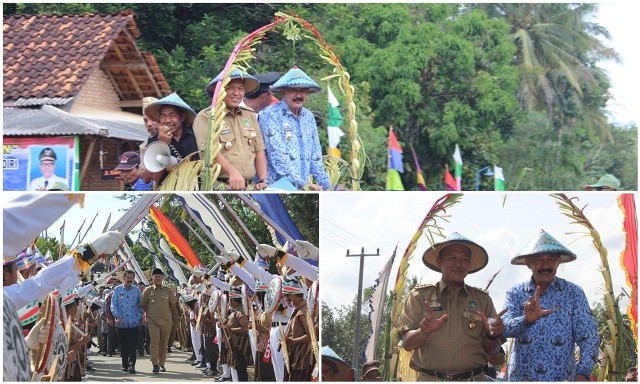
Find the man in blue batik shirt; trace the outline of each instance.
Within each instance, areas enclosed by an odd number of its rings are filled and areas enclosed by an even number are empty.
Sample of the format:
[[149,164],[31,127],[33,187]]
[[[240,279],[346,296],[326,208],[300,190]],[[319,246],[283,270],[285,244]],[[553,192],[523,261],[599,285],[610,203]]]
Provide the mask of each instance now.
[[[504,327],[503,335],[515,339],[508,371],[509,381],[588,381],[597,357],[599,340],[596,321],[582,288],[561,278],[555,276],[560,263],[576,260],[577,256],[542,229],[510,262],[515,265],[526,265],[532,272],[532,278],[511,288],[507,293],[506,304],[508,311],[503,317]],[[576,360],[575,345],[580,348],[579,356]]]
[[[323,163],[323,157],[318,134],[318,130],[314,115],[311,111],[303,107],[304,102],[310,93],[320,92],[322,88],[298,67],[294,67],[269,88],[273,92],[278,92],[282,94],[282,101],[263,110],[259,118],[260,128],[264,138],[268,161],[267,166],[268,180],[270,184],[284,178],[294,185],[298,190],[305,188],[318,191],[325,190],[330,187],[330,181]],[[309,182],[309,175],[314,175],[315,183]]]
[[143,317],[143,310],[141,306],[141,294],[140,290],[137,286],[133,285],[135,277],[135,272],[131,270],[127,270],[124,274],[124,283],[115,287],[112,295],[111,306],[111,311],[115,319],[115,325],[118,330],[118,338],[121,354],[123,372],[129,371],[132,375],[136,373],[135,369],[137,346],[138,330],[141,325]]

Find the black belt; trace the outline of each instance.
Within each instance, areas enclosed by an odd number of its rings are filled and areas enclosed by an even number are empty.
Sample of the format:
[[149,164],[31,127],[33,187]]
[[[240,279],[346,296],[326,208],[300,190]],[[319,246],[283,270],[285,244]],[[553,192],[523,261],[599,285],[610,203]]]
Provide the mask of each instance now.
[[477,375],[485,371],[484,370],[485,366],[480,366],[472,370],[461,372],[452,372],[436,371],[428,369],[420,368],[420,371],[425,374],[449,381],[458,381],[468,379]]
[[276,327],[280,325],[287,325],[287,322],[272,322],[272,327]]

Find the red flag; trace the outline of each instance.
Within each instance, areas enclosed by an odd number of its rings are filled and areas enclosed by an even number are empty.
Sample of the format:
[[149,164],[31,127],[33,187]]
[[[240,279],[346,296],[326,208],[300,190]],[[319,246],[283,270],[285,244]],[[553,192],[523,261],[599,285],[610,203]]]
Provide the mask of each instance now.
[[637,290],[638,266],[637,244],[638,240],[636,211],[634,198],[633,194],[625,193],[618,196],[618,202],[624,216],[623,223],[623,227],[626,234],[625,248],[620,257],[620,262],[625,272],[626,280],[627,284],[631,287],[631,301],[627,312],[633,334],[637,344],[638,337],[637,328],[637,316],[638,294]]
[[452,176],[449,170],[448,165],[445,165],[444,181],[446,190],[449,191],[456,191],[458,190],[457,183],[456,179]]
[[153,205],[150,206],[150,215],[154,222],[157,224],[159,231],[171,246],[186,260],[189,267],[194,268],[203,266],[202,262],[200,261],[195,253],[190,246],[188,242],[169,219],[162,213],[160,209]]

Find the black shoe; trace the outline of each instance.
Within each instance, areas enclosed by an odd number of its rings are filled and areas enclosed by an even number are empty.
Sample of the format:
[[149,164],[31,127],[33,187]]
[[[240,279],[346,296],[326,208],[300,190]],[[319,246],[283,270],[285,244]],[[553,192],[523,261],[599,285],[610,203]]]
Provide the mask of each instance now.
[[95,367],[94,369],[91,365],[87,365],[85,368],[85,371],[88,372],[93,372],[95,371]]
[[190,364],[193,366],[196,366],[202,363],[199,361],[194,361]]
[[146,354],[149,355],[150,355],[150,350],[149,349],[145,349]]
[[167,349],[167,353],[172,353],[172,351],[170,347],[168,348]]
[[159,365],[153,365],[153,373],[157,373],[156,374],[160,372],[160,368]]
[[228,378],[222,377],[219,378],[214,380],[217,382],[220,382],[231,381],[231,377],[226,377]]
[[123,367],[122,370],[122,372],[126,372],[130,369],[127,367]]
[[217,374],[216,373],[215,371],[207,370],[203,372],[204,376],[209,377],[213,377]]
[[109,357],[113,357],[113,354],[111,353],[109,353],[105,356]]
[[134,367],[132,365],[129,369],[129,373],[131,374],[135,374],[137,373]]
[[200,362],[202,363],[198,363],[200,364],[194,366],[194,368],[198,369],[207,368],[206,363]]
[[161,372],[165,372],[167,371],[164,365],[162,365],[160,366],[160,370]]
[[103,351],[102,356],[106,357],[107,356],[107,352],[104,352]]
[[144,357],[144,353],[143,352],[139,352],[139,357]]

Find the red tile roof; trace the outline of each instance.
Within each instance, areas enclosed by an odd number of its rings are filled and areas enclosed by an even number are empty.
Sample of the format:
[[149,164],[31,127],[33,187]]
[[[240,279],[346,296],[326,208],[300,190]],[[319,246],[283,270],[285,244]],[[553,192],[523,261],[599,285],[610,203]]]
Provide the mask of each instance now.
[[3,100],[16,100],[22,98],[64,98],[76,96],[95,68],[102,68],[112,80],[121,100],[140,100],[146,96],[162,97],[171,93],[169,86],[152,55],[138,51],[135,39],[140,35],[132,11],[118,14],[5,15],[3,19],[3,69],[4,75]]

